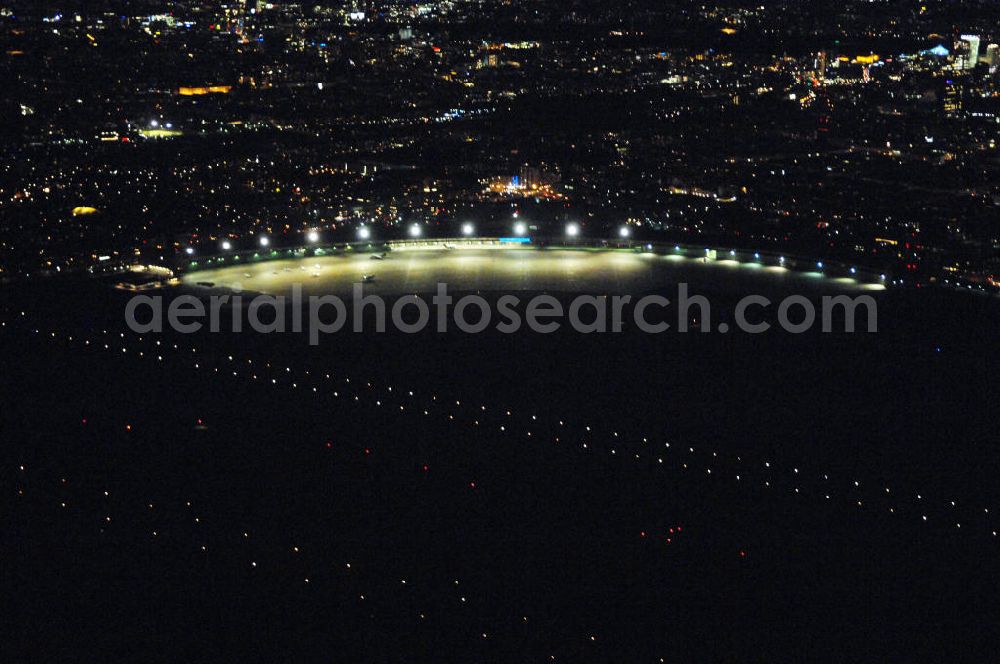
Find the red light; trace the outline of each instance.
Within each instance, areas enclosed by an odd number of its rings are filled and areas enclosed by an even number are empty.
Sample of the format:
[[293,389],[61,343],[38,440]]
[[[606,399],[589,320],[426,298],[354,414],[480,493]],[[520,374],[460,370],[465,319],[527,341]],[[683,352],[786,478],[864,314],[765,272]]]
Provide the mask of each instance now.
[[473,482],[470,482],[470,488],[474,489],[476,488],[476,484],[473,480]]

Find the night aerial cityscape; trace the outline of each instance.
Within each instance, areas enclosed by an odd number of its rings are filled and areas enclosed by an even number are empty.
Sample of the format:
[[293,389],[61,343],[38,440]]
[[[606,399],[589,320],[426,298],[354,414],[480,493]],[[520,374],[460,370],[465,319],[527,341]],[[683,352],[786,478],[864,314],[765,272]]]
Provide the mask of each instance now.
[[0,573],[4,600],[0,662],[641,662],[996,661],[1000,640],[1000,194],[1000,4],[995,0],[308,0],[1,0],[0,341],[5,356],[0,407]]

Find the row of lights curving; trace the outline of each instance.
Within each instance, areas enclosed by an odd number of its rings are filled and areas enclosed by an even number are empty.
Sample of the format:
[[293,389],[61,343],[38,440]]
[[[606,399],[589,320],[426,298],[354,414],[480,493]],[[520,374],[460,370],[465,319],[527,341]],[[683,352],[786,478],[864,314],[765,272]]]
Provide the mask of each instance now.
[[[578,237],[580,233],[580,226],[575,223],[568,223],[565,229],[566,236],[572,238]],[[528,232],[527,224],[518,222],[513,225],[514,236],[521,237],[527,236]],[[357,231],[357,238],[362,241],[370,240],[372,236],[370,229],[364,226],[360,226]],[[469,222],[461,225],[461,232],[463,236],[470,237],[475,234],[475,226]],[[422,236],[423,230],[419,224],[413,224],[408,229],[409,237],[418,238]],[[308,232],[306,238],[310,244],[317,244],[321,239],[320,232],[313,230]],[[268,236],[262,234],[258,239],[259,247],[266,248],[271,244]],[[618,230],[619,237],[624,238],[630,237],[632,231],[626,226],[621,226]],[[226,252],[233,250],[233,244],[228,240],[223,240],[220,245],[221,249]],[[194,255],[195,251],[194,247],[189,246],[184,249],[187,255]]]

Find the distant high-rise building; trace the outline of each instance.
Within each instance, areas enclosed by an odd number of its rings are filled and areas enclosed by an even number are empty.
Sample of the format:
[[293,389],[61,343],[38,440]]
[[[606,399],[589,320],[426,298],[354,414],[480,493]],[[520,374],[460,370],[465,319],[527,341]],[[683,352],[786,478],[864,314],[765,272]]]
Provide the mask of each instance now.
[[947,117],[954,118],[960,116],[964,108],[962,83],[959,80],[949,79],[945,83],[945,89],[943,99],[944,104],[943,109]]
[[536,186],[542,182],[542,172],[538,167],[523,166],[520,171],[520,181],[523,186],[529,188]]
[[816,76],[819,83],[824,83],[826,78],[826,71],[828,63],[827,57],[827,52],[825,51],[820,51],[815,62]]
[[983,61],[989,68],[991,72],[995,72],[1000,64],[1000,45],[994,43],[987,46]]
[[956,68],[964,70],[974,69],[979,59],[980,37],[976,35],[961,35],[958,44],[956,44]]

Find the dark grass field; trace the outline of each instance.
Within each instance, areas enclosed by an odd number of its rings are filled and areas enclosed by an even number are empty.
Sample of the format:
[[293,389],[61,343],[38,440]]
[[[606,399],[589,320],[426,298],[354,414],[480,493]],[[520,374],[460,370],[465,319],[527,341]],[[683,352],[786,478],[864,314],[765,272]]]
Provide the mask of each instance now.
[[0,486],[6,661],[628,661],[949,660],[993,651],[997,618],[997,509],[996,349],[983,341],[997,330],[996,301],[940,292],[888,292],[880,297],[878,334],[652,335],[505,334],[332,335],[316,348],[297,335],[137,335],[122,330],[122,296],[92,282],[10,287],[1,335],[5,358]]

